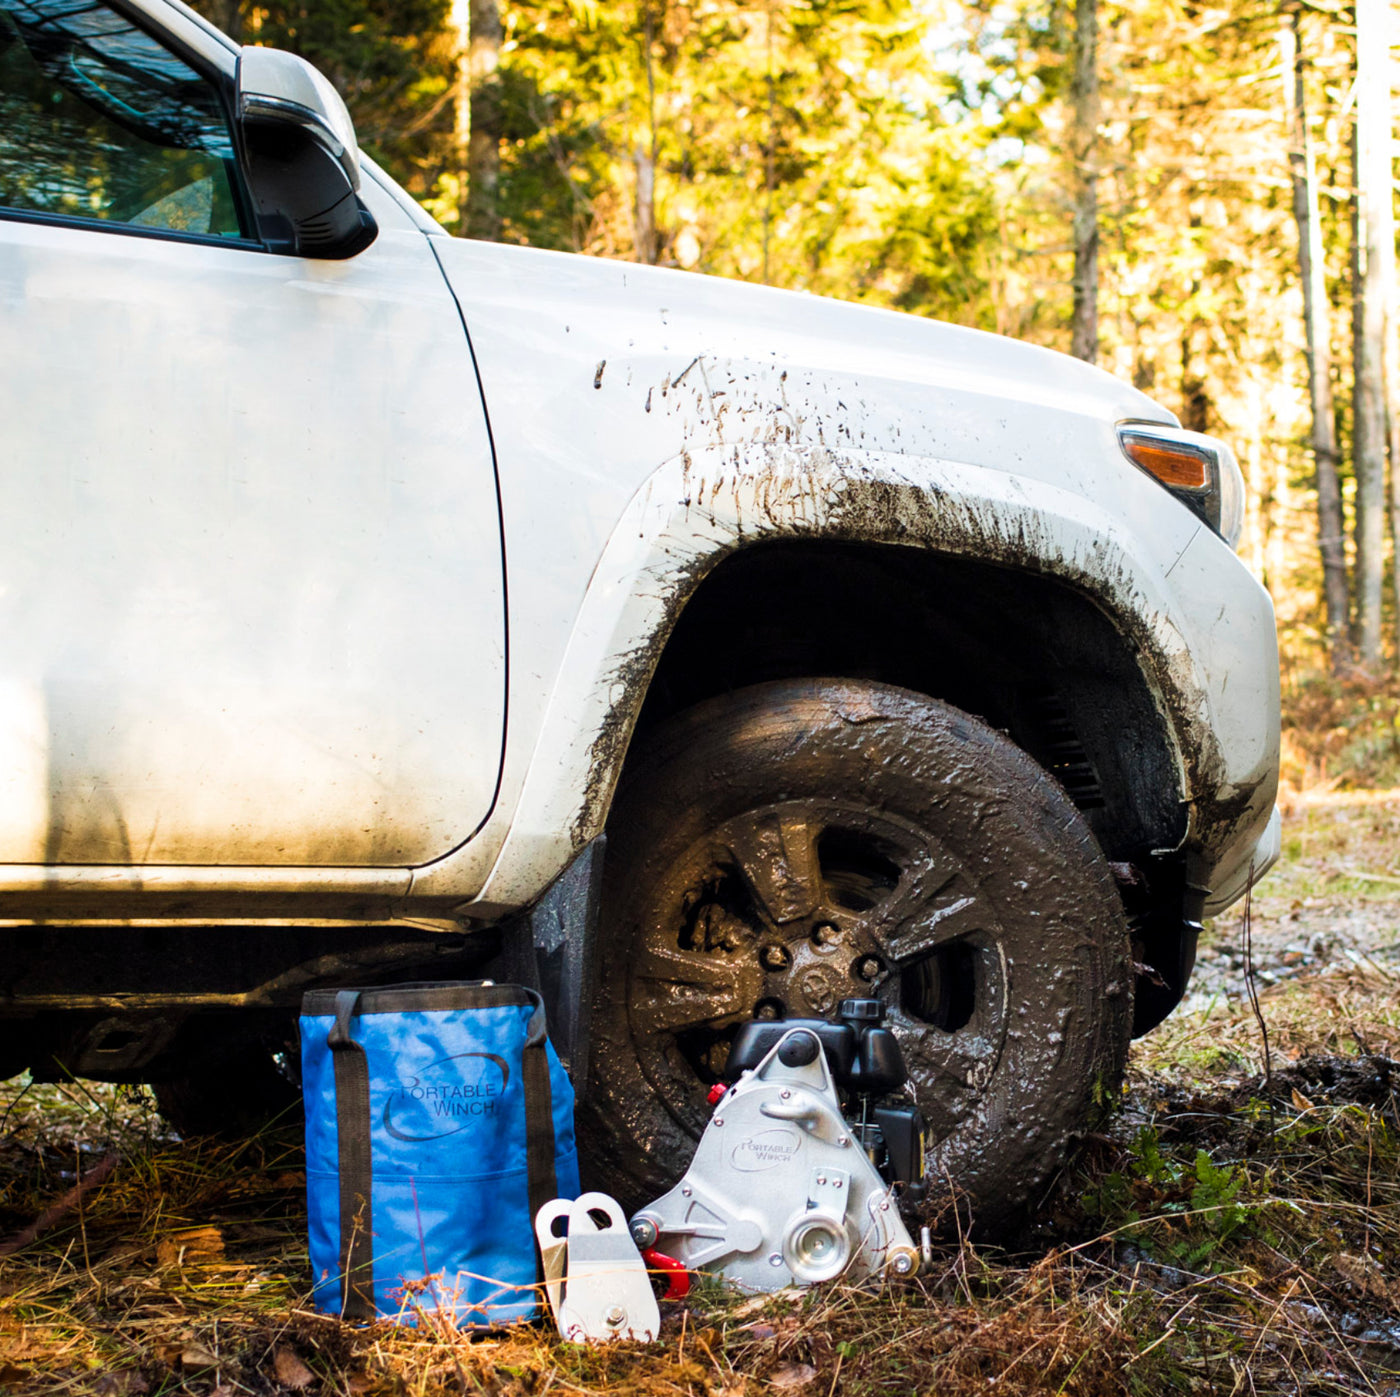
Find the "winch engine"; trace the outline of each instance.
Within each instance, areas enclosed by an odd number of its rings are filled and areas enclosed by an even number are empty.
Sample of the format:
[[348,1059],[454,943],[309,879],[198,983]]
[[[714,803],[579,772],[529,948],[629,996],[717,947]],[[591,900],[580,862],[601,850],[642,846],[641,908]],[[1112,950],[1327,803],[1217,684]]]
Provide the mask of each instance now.
[[[637,1245],[679,1259],[688,1270],[714,1271],[747,1288],[768,1291],[846,1276],[912,1275],[920,1258],[899,1213],[895,1184],[921,1197],[923,1185],[923,1122],[917,1107],[889,1099],[907,1078],[902,1054],[892,1032],[883,1026],[883,1006],[876,1000],[844,1000],[834,1022],[802,1019],[754,1022],[739,1030],[725,1074],[734,1083],[720,1096],[687,1173],[672,1190],[633,1216],[631,1227]],[[842,1112],[842,1092],[849,1098],[852,1121]]]

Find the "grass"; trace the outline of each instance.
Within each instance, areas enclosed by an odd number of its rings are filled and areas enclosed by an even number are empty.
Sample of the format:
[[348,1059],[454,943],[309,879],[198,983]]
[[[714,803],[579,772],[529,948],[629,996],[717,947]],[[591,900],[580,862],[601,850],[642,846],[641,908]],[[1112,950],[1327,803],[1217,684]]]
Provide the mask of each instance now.
[[1359,673],[1343,678],[1319,670],[1299,667],[1285,657],[1282,696],[1284,726],[1282,776],[1285,793],[1335,790],[1384,790],[1400,787],[1400,680],[1394,677],[1372,678]]
[[[344,1326],[309,1313],[295,1143],[268,1138],[237,1148],[169,1141],[137,1125],[116,1174],[57,1229],[0,1268],[0,1384],[12,1392],[120,1394],[313,1392],[359,1394],[605,1392],[717,1396],[787,1390],[855,1394],[1010,1392],[1136,1393],[1232,1391],[1380,1393],[1400,1382],[1396,1263],[1400,1256],[1400,1162],[1392,1085],[1400,1085],[1400,1065],[1316,1056],[1289,1067],[1272,1084],[1273,1120],[1258,1081],[1211,1093],[1155,1080],[1133,1085],[1113,1132],[1096,1138],[1047,1206],[1036,1251],[1012,1256],[948,1237],[925,1275],[876,1295],[836,1286],[761,1302],[711,1290],[668,1308],[660,1344],[587,1350],[559,1343],[541,1328],[487,1335]],[[65,1129],[50,1134],[37,1109],[10,1150],[6,1221],[26,1218],[70,1183],[84,1153]],[[68,1088],[47,1091],[66,1125],[77,1112]]]
[[141,1090],[81,1085],[0,1088],[0,1238],[22,1229],[109,1152],[119,1157],[111,1177],[32,1244],[0,1263],[0,1391],[104,1397],[297,1393],[365,1397],[479,1393],[508,1397],[587,1392],[725,1397],[1010,1393],[1395,1394],[1400,1388],[1400,978],[1387,953],[1400,903],[1400,885],[1362,884],[1353,871],[1387,870],[1400,800],[1331,795],[1293,810],[1286,830],[1293,861],[1256,895],[1255,954],[1280,976],[1261,991],[1272,1047],[1265,1079],[1261,1040],[1234,959],[1236,918],[1212,928],[1198,996],[1136,1047],[1119,1109],[1054,1185],[1020,1251],[996,1250],[959,1236],[946,1200],[927,1205],[950,1226],[924,1274],[875,1294],[835,1285],[769,1299],[740,1298],[711,1285],[664,1307],[660,1342],[587,1349],[561,1343],[543,1326],[487,1334],[342,1325],[310,1313],[299,1141],[272,1133],[237,1147],[171,1137]]

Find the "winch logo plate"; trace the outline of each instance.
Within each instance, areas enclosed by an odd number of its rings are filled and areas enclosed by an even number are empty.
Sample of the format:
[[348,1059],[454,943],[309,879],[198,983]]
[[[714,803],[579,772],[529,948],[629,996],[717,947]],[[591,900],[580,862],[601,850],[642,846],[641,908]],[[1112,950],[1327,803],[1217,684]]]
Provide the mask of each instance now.
[[730,1153],[730,1163],[734,1169],[744,1172],[759,1172],[781,1166],[792,1160],[802,1146],[801,1137],[794,1131],[782,1128],[771,1128],[741,1139]]

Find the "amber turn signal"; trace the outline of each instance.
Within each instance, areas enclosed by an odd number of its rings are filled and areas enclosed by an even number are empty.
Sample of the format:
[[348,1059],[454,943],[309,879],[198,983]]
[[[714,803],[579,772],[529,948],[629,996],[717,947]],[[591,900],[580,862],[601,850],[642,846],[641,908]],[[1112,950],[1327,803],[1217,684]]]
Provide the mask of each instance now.
[[1204,490],[1212,485],[1212,460],[1203,449],[1184,443],[1180,444],[1124,432],[1121,436],[1122,448],[1129,459],[1156,478],[1169,489]]
[[1118,423],[1118,436],[1123,454],[1138,468],[1153,478],[1221,537],[1232,548],[1237,546],[1243,525],[1245,486],[1237,461],[1227,445],[1216,438],[1166,424],[1126,421]]

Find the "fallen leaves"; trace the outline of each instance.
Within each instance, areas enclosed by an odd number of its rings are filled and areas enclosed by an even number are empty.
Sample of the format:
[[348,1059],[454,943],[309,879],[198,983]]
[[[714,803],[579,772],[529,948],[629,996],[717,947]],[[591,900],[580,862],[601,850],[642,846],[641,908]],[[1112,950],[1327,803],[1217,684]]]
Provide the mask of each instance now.
[[1388,1279],[1381,1264],[1373,1258],[1346,1252],[1337,1252],[1330,1259],[1333,1270],[1350,1289],[1361,1295],[1387,1304],[1391,1302],[1395,1288]]
[[818,1375],[817,1369],[809,1363],[782,1363],[769,1374],[767,1380],[770,1386],[783,1391],[798,1391],[808,1386],[815,1381]]
[[188,1369],[204,1369],[217,1366],[218,1358],[205,1347],[197,1343],[192,1343],[185,1346],[180,1352],[179,1361],[181,1366]]
[[311,1385],[316,1377],[295,1351],[285,1346],[279,1345],[273,1351],[273,1366],[275,1377],[279,1383],[295,1390],[301,1390]]
[[[150,1385],[142,1373],[131,1369],[105,1374],[98,1378],[93,1388],[94,1397],[143,1397],[150,1392]],[[4,1380],[3,1372],[0,1372],[0,1381]]]
[[206,1265],[223,1260],[225,1253],[225,1240],[221,1230],[214,1226],[203,1226],[180,1230],[162,1239],[157,1245],[156,1258],[158,1266],[192,1267]]
[[199,1371],[217,1367],[220,1358],[204,1344],[187,1334],[158,1342],[154,1345],[156,1356],[168,1366],[189,1371]]

